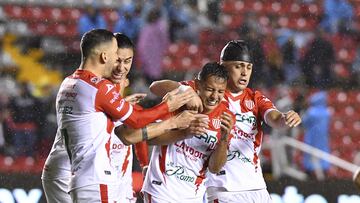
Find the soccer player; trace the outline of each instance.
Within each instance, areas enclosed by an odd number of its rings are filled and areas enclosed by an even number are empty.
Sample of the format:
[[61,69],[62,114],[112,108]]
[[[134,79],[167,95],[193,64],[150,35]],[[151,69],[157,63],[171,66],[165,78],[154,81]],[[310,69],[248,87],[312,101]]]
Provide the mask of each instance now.
[[[228,150],[227,161],[221,171],[216,174],[210,174],[206,184],[208,188],[207,191],[209,202],[260,202],[265,203],[272,201],[266,187],[261,168],[259,157],[263,136],[262,123],[265,122],[273,128],[292,127],[298,126],[301,122],[300,116],[292,110],[285,113],[278,111],[272,102],[259,91],[254,91],[247,87],[253,70],[252,62],[248,48],[245,42],[241,40],[234,40],[227,43],[221,52],[220,62],[229,72],[230,77],[225,95],[225,99],[229,102],[229,109],[236,115],[236,122],[233,129]],[[168,91],[179,86],[179,83],[172,81],[164,80],[153,83],[150,89],[158,94]],[[193,104],[197,105],[196,100]]]
[[194,83],[189,83],[197,92],[203,103],[203,113],[208,115],[209,122],[204,127],[207,131],[196,133],[190,133],[186,130],[173,131],[169,133],[149,140],[148,143],[154,145],[150,163],[146,176],[143,187],[145,202],[203,202],[204,195],[206,189],[204,185],[207,170],[213,173],[218,172],[226,161],[226,151],[228,143],[228,137],[234,122],[234,115],[229,111],[227,102],[223,100],[228,78],[228,74],[224,67],[217,63],[208,63],[202,69]]
[[[110,77],[114,68],[117,64],[117,43],[113,33],[106,30],[99,29],[90,31],[84,35],[81,42],[82,62],[79,68],[75,73],[64,80],[59,91],[56,104],[58,125],[58,129],[53,148],[50,154],[63,144],[65,145],[67,155],[71,162],[71,173],[70,191],[73,201],[82,202],[108,200],[112,200],[103,192],[106,190],[111,193],[107,185],[102,183],[107,183],[114,180],[114,172],[110,162],[110,157],[108,156],[110,140],[110,134],[114,125],[112,120],[120,120],[133,127],[142,127],[149,123],[166,114],[170,111],[174,111],[185,103],[191,98],[187,92],[180,94],[176,94],[176,91],[171,94],[168,99],[152,109],[141,111],[135,109],[119,95],[118,90],[111,82],[105,79]],[[56,174],[54,180],[60,180],[59,186],[63,188],[64,184],[59,177],[66,174],[67,167],[61,169],[62,165],[50,165],[46,164],[44,171],[48,171],[48,174]],[[60,150],[59,156],[61,160],[63,151]],[[55,161],[59,161],[58,157],[54,157]],[[48,179],[45,174],[42,179]],[[56,172],[60,169],[62,172]]]

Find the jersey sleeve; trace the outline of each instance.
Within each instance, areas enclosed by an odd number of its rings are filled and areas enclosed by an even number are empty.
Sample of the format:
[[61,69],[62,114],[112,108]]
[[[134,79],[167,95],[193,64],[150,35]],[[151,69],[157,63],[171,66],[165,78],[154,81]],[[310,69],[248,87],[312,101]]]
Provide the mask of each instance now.
[[260,92],[258,91],[256,91],[255,94],[255,98],[254,98],[256,102],[258,107],[259,113],[260,114],[262,119],[266,122],[266,114],[273,110],[277,110],[273,102]]
[[146,167],[149,164],[148,147],[146,141],[144,141],[137,143],[135,145],[135,153],[141,167],[142,169],[145,165]]
[[99,86],[95,101],[95,107],[97,111],[101,111],[108,115],[111,119],[116,121],[118,120],[129,126],[133,128],[141,128],[167,114],[169,111],[168,107],[166,103],[161,103],[153,108],[147,109],[135,108],[128,102],[122,97],[116,89],[114,85],[107,81]]

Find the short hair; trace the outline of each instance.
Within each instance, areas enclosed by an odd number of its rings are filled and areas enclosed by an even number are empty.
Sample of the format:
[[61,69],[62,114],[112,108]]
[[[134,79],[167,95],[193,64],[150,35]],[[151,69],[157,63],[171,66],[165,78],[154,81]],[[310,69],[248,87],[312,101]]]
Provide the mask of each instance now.
[[134,45],[130,38],[124,34],[122,33],[116,33],[114,34],[117,41],[118,48],[129,48],[133,50],[134,50]]
[[198,74],[197,79],[201,82],[205,82],[208,77],[213,76],[224,79],[226,81],[227,81],[229,77],[227,69],[222,65],[216,62],[209,62],[204,65],[202,69]]
[[98,46],[104,43],[108,43],[112,41],[114,37],[114,35],[112,32],[105,29],[93,29],[93,30],[86,32],[83,36],[81,40],[80,46],[81,50],[82,58],[87,58],[90,54],[93,49]]

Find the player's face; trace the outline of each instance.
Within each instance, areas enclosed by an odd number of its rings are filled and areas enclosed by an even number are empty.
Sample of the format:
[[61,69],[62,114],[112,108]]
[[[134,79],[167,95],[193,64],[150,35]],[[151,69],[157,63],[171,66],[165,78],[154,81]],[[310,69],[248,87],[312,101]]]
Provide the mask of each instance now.
[[118,58],[117,62],[118,62],[116,67],[113,69],[112,74],[110,80],[115,83],[120,83],[118,82],[122,80],[127,78],[126,77],[130,70],[132,65],[133,57],[134,54],[133,49],[129,48],[118,48],[117,53]]
[[199,90],[198,94],[202,101],[204,109],[204,113],[208,113],[210,112],[217,107],[217,106],[221,101],[223,99],[227,84],[227,81],[222,78],[221,78],[214,76],[209,76],[206,80],[205,82],[199,82],[198,85],[198,90]]
[[114,37],[112,41],[106,49],[105,51],[106,55],[106,60],[105,65],[104,76],[102,77],[109,78],[110,78],[112,74],[113,69],[114,70],[118,63],[118,59],[117,50],[118,49],[117,44],[116,38]]
[[248,85],[250,80],[253,65],[254,64],[243,61],[222,61],[220,65],[224,65],[227,69],[229,73],[228,87],[227,85],[228,90],[234,93],[238,93],[242,92]]

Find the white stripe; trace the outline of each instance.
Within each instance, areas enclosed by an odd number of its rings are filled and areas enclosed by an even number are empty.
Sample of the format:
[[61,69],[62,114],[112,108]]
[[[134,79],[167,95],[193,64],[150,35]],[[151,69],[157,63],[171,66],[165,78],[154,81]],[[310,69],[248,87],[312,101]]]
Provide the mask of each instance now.
[[275,110],[278,111],[277,109],[273,108],[269,109],[264,113],[264,118],[263,118],[266,124],[268,124],[267,119],[266,121],[267,114],[271,111]]
[[119,120],[122,122],[128,118],[132,113],[133,112],[133,108],[132,105],[129,104],[129,108],[128,112]]

